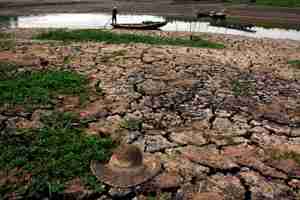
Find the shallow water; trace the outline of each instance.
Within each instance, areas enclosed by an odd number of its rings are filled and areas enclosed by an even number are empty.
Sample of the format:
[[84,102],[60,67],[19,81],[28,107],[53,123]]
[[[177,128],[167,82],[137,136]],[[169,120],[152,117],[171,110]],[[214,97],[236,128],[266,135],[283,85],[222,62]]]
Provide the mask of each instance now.
[[[99,14],[97,13],[79,14],[52,14],[32,16],[21,16],[17,17],[5,18],[7,20],[0,20],[0,25],[15,28],[71,28],[77,29],[94,28],[111,28],[110,23],[111,15],[102,13]],[[254,27],[253,29],[257,33],[252,33],[219,27],[210,26],[209,22],[201,22],[197,21],[193,22],[188,22],[177,20],[174,21],[170,22],[165,26],[161,28],[161,30],[168,31],[186,31],[199,32],[220,33],[246,36],[260,38],[267,37],[265,38],[284,39],[291,39],[300,41],[300,31],[289,29],[291,30],[276,28],[269,29],[261,27]],[[145,15],[118,15],[118,23],[140,23],[143,21],[163,21],[166,19],[164,17]]]

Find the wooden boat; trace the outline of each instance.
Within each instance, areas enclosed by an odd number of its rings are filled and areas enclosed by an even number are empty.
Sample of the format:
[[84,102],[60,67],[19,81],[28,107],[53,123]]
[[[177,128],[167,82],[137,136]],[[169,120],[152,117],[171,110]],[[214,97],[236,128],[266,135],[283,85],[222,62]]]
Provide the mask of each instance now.
[[243,31],[253,33],[257,32],[256,31],[251,29],[255,26],[252,24],[237,24],[225,22],[217,23],[219,22],[212,22],[210,23],[212,26],[228,28],[230,29],[234,29],[236,30]]
[[225,20],[226,18],[226,13],[225,15],[224,11],[219,12],[213,11],[206,11],[204,12],[198,12],[196,16],[198,18],[206,18],[208,17],[213,19],[214,20]]
[[110,24],[114,27],[112,28],[118,28],[131,29],[135,29],[150,30],[154,30],[166,25],[167,24],[166,20],[165,22],[147,22],[131,24]]

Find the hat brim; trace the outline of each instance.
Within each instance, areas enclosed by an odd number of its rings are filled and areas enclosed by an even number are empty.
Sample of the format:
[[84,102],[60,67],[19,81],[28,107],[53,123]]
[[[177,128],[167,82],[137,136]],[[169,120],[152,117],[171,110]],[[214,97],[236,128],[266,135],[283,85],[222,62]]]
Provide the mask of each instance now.
[[130,171],[130,170],[127,172],[123,170],[112,169],[108,164],[104,164],[98,161],[91,161],[91,163],[90,167],[93,174],[102,182],[114,187],[124,188],[131,187],[141,184],[152,178],[158,174],[161,168],[161,165],[159,160],[153,156],[145,156],[143,160],[143,166],[144,164],[143,170],[135,171]]

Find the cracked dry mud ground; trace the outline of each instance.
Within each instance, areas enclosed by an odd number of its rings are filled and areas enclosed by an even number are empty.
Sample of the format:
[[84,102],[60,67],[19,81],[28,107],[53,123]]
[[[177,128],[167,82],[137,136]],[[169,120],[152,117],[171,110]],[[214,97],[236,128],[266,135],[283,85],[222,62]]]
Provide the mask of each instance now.
[[[18,41],[15,52],[0,52],[0,60],[9,60],[23,64],[24,68],[40,68],[38,60],[47,59],[50,67],[71,69],[91,77],[91,85],[95,85],[100,80],[105,95],[92,97],[85,106],[79,106],[79,97],[61,96],[59,105],[55,109],[62,111],[84,112],[88,116],[94,116],[95,120],[91,122],[86,130],[87,134],[108,135],[123,142],[136,144],[147,153],[156,154],[161,160],[164,169],[154,180],[136,188],[124,190],[109,187],[106,195],[102,195],[97,199],[109,199],[116,197],[123,199],[147,199],[143,191],[151,191],[161,194],[160,199],[189,199],[198,200],[202,199],[249,200],[291,200],[300,198],[300,70],[287,65],[287,60],[300,59],[300,42],[284,40],[253,39],[235,36],[215,35],[202,35],[213,41],[221,42],[226,45],[225,49],[218,50],[210,49],[145,45],[141,44],[115,45],[100,43],[77,43],[65,44],[57,42],[49,43],[25,40]],[[13,121],[18,128],[31,127],[38,123],[36,115],[44,110],[40,109],[27,116],[17,111],[1,108],[0,122]],[[123,118],[141,121],[142,125],[126,129],[120,128]],[[184,36],[188,33],[151,32],[147,34],[179,35]],[[66,57],[70,62],[65,63]]]

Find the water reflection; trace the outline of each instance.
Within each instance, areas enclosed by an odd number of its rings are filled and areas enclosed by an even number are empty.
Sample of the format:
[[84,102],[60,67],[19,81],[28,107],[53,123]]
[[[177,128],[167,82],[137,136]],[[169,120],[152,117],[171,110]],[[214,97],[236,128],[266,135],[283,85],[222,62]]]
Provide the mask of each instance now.
[[[8,27],[31,28],[66,28],[83,29],[90,28],[111,28],[110,24],[111,20],[111,16],[108,14],[88,13],[90,14],[52,14],[36,16],[5,17],[0,17],[0,26]],[[268,29],[261,27],[254,27],[253,29],[257,33],[250,33],[226,28],[210,26],[209,22],[190,21],[182,20],[171,20],[167,25],[161,28],[162,30],[169,31],[184,31],[199,32],[220,33],[238,35],[242,35],[252,37],[262,38],[263,37],[279,39],[287,39],[300,40],[300,31],[294,30],[279,29],[279,28]],[[118,15],[118,23],[140,23],[143,21],[165,21],[166,18],[157,16],[143,15]]]

